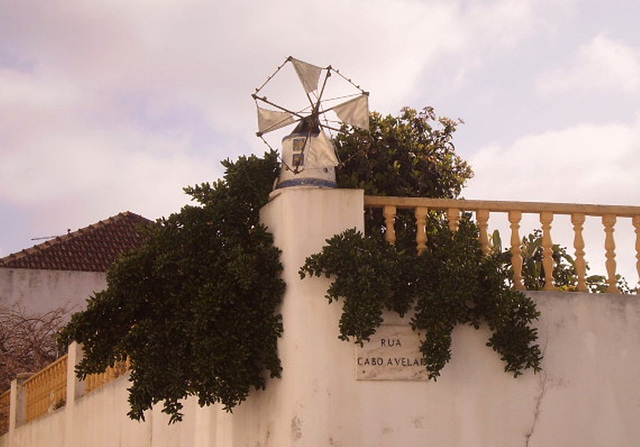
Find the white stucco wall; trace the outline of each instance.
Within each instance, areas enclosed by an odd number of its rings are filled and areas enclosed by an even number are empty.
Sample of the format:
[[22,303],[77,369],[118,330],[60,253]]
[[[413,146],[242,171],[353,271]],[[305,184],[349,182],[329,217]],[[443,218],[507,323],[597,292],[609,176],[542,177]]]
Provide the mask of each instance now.
[[[629,446],[640,440],[640,413],[640,390],[635,384],[640,375],[640,303],[635,296],[546,293],[532,293],[543,314],[538,324],[540,343],[545,355],[542,374],[527,373],[516,379],[504,372],[504,365],[497,354],[485,345],[489,335],[487,328],[458,327],[454,333],[453,357],[437,382],[355,381],[355,347],[337,339],[340,304],[327,305],[324,295],[329,282],[326,278],[299,279],[298,271],[307,256],[320,250],[326,239],[346,228],[362,228],[361,196],[355,191],[284,191],[263,210],[264,220],[274,233],[276,243],[283,251],[287,290],[282,310],[286,332],[279,348],[284,370],[282,380],[265,393],[257,393],[233,416],[238,420],[233,445],[368,446],[412,446],[435,445],[458,446],[512,446],[523,445]],[[252,405],[265,415],[255,422]],[[398,323],[398,318],[388,318],[386,323]],[[254,426],[255,434],[245,427]]]
[[[453,357],[437,382],[388,381],[359,381],[355,379],[355,347],[337,339],[340,303],[329,305],[323,297],[330,282],[325,278],[299,279],[298,271],[306,256],[320,250],[325,239],[349,227],[362,227],[362,194],[358,191],[286,190],[263,209],[262,219],[272,230],[282,253],[287,290],[282,307],[284,335],[278,346],[284,370],[282,380],[270,380],[265,391],[255,392],[230,415],[216,406],[200,409],[192,398],[187,403],[184,423],[166,426],[167,418],[156,408],[143,424],[127,421],[126,378],[122,378],[75,402],[74,406],[14,430],[11,447],[61,444],[41,442],[38,433],[49,433],[49,439],[57,439],[66,424],[54,421],[67,415],[66,446],[108,445],[161,447],[190,446],[230,447],[337,446],[347,447],[478,446],[536,446],[625,447],[637,445],[640,438],[640,332],[640,300],[635,296],[595,295],[572,293],[531,293],[542,314],[537,326],[544,355],[542,374],[527,372],[517,379],[505,373],[500,357],[484,344],[490,335],[486,328],[457,327],[453,336]],[[390,315],[385,323],[404,323]],[[0,447],[8,447],[6,435],[0,442]]]
[[[76,401],[74,410],[63,409],[16,430],[11,444],[8,435],[0,438],[0,446],[129,446],[134,447],[321,446],[530,446],[626,447],[636,445],[640,435],[640,391],[636,385],[640,374],[640,304],[635,297],[577,294],[535,293],[534,298],[543,314],[538,325],[545,354],[542,374],[526,373],[517,379],[503,372],[503,365],[496,354],[484,345],[489,331],[463,327],[456,328],[453,340],[453,357],[438,382],[360,382],[355,380],[353,348],[344,342],[335,342],[326,334],[321,345],[313,345],[322,338],[307,332],[296,336],[298,347],[308,346],[309,356],[318,359],[305,364],[288,361],[284,364],[284,379],[270,382],[266,391],[256,392],[231,415],[217,407],[199,408],[194,398],[187,401],[184,422],[170,426],[158,407],[149,414],[145,423],[134,422],[127,419],[127,379],[123,377]],[[65,417],[73,417],[69,434],[65,435]]]
[[96,292],[102,290],[106,287],[106,274],[102,272],[92,272],[22,269],[0,268],[0,306],[14,307],[19,304],[27,313],[42,313],[59,308],[63,308],[72,312],[76,312],[85,308],[87,299]]

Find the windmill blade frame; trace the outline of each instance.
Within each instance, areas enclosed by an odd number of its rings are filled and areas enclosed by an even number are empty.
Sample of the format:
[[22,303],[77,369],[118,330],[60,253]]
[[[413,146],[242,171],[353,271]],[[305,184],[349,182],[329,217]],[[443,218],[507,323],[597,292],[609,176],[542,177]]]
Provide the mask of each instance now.
[[[265,138],[265,134],[294,125],[293,131],[282,138],[282,169],[279,184],[289,186],[309,185],[335,187],[335,167],[340,163],[330,137],[324,132],[338,132],[344,124],[369,130],[369,122],[368,93],[331,66],[320,67],[289,56],[251,96],[255,100],[258,117],[258,130],[256,134],[273,151],[272,145]],[[264,91],[287,64],[291,64],[308,104],[293,107],[281,102],[268,98]],[[300,94],[299,101],[304,98]],[[338,95],[340,89],[344,90]]]

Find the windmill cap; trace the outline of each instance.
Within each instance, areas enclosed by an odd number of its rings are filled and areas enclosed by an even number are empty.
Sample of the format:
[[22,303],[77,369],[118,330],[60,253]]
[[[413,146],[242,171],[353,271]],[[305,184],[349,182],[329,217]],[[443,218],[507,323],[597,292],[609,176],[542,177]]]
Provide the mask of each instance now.
[[309,134],[315,136],[319,135],[320,131],[320,126],[317,117],[312,115],[306,117],[301,120],[292,132],[292,134]]

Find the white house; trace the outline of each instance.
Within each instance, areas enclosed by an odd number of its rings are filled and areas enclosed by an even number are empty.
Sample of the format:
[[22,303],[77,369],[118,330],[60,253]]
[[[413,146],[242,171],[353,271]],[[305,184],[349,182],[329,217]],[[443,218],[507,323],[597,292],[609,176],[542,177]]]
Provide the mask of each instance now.
[[44,313],[56,309],[63,308],[70,312],[82,310],[88,297],[106,287],[106,270],[120,254],[139,246],[142,237],[139,231],[140,226],[149,223],[149,220],[131,212],[124,212],[78,230],[42,243],[0,259],[0,306],[14,308],[19,305],[26,314]]

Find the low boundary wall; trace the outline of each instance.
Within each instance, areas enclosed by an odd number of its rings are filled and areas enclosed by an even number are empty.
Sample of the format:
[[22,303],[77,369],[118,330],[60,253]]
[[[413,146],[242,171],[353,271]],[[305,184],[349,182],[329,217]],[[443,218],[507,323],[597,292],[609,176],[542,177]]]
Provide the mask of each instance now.
[[[10,397],[11,416],[8,433],[0,437],[0,447],[84,447],[88,446],[157,447],[222,447],[351,446],[382,447],[439,445],[456,447],[483,446],[588,446],[625,447],[637,444],[640,434],[640,387],[640,301],[636,295],[541,292],[527,292],[537,303],[542,317],[536,322],[543,357],[541,374],[528,371],[516,378],[504,372],[504,362],[485,344],[490,335],[487,328],[457,327],[453,334],[452,359],[436,383],[417,378],[376,380],[361,375],[358,349],[338,339],[339,304],[328,305],[324,296],[330,281],[326,278],[299,278],[298,270],[307,256],[320,250],[326,239],[348,228],[363,229],[362,212],[364,206],[362,191],[349,190],[290,189],[280,192],[262,211],[262,221],[273,231],[275,244],[282,250],[283,276],[288,285],[282,306],[284,336],[278,341],[283,370],[282,378],[268,381],[266,390],[255,392],[230,415],[217,406],[199,408],[195,399],[186,401],[184,422],[168,426],[168,418],[157,409],[147,412],[145,423],[127,419],[127,373],[87,394],[84,383],[77,381],[72,371],[82,352],[73,345],[67,360],[66,404],[29,423],[25,423],[23,386],[14,380]],[[396,327],[408,326],[408,321],[389,314],[384,323]],[[384,346],[398,346],[395,340]]]
[[[17,426],[0,438],[0,447],[50,447],[121,446],[125,447],[230,446],[413,446],[436,445],[459,446],[534,446],[567,445],[620,447],[633,445],[640,437],[640,391],[637,386],[640,370],[640,301],[632,296],[545,292],[530,292],[542,313],[537,325],[544,356],[541,374],[528,372],[518,378],[507,375],[497,354],[484,345],[489,335],[487,328],[458,327],[454,333],[452,359],[437,382],[356,381],[354,347],[346,343],[331,340],[324,352],[315,352],[318,357],[335,359],[331,365],[337,376],[330,387],[308,369],[308,391],[291,397],[292,405],[267,409],[274,401],[274,393],[287,394],[286,388],[291,385],[295,366],[285,364],[283,379],[269,381],[266,391],[256,392],[232,414],[225,413],[218,406],[199,408],[194,398],[187,401],[184,421],[170,426],[167,417],[157,409],[147,413],[146,422],[130,421],[127,416],[128,373],[86,395],[79,395],[64,406],[34,421]],[[318,424],[330,435],[317,438]],[[70,380],[67,385],[71,390],[78,382]],[[306,417],[310,413],[317,415],[316,419]],[[390,323],[403,323],[389,318]],[[309,393],[316,399],[306,399]]]

